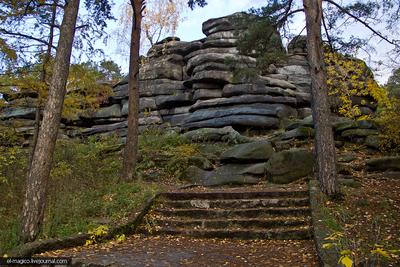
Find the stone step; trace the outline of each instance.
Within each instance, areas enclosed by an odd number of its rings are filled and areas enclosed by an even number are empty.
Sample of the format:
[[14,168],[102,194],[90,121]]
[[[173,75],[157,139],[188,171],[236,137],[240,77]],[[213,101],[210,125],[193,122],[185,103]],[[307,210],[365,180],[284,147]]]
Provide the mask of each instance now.
[[246,208],[269,207],[292,207],[305,206],[309,205],[309,200],[308,196],[303,198],[277,198],[255,199],[231,199],[225,200],[221,199],[215,200],[202,199],[182,200],[167,200],[162,202],[161,207],[176,208],[202,208],[206,209],[211,208]]
[[227,200],[228,199],[257,199],[266,198],[289,197],[308,197],[308,190],[275,190],[273,191],[239,191],[233,192],[223,191],[201,192],[169,192],[160,194],[161,198],[173,200],[183,200],[204,199],[208,199],[212,200],[221,199]]
[[254,218],[280,216],[299,216],[310,215],[310,209],[307,205],[303,207],[283,207],[261,208],[234,209],[198,209],[194,208],[182,209],[178,209],[156,208],[154,211],[161,216],[174,217],[204,218]]
[[186,229],[190,228],[195,229],[234,229],[241,228],[239,229],[254,228],[266,228],[266,229],[287,227],[294,226],[308,226],[310,223],[310,217],[276,217],[278,218],[264,219],[255,218],[243,219],[222,219],[224,220],[216,219],[205,220],[203,219],[194,219],[184,220],[169,218],[155,219],[152,223],[157,226],[161,227],[178,228],[182,228]]
[[287,227],[285,228],[279,228],[270,230],[260,229],[255,230],[243,229],[198,229],[190,230],[178,228],[160,228],[153,231],[149,234],[156,235],[182,235],[200,238],[227,238],[250,239],[281,239],[296,240],[311,239],[311,232],[309,227]]

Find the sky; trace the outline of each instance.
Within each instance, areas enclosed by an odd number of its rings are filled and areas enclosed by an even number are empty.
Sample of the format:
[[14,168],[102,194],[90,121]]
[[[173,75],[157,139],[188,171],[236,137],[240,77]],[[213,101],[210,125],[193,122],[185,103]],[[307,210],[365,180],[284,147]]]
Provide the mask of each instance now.
[[[235,12],[246,11],[252,7],[258,8],[264,6],[267,0],[208,0],[208,5],[203,8],[197,8],[193,10],[188,9],[183,16],[185,17],[184,21],[179,24],[175,35],[184,41],[191,41],[205,37],[201,30],[203,22],[211,18],[216,18],[231,14]],[[390,46],[383,42],[382,42],[375,38],[369,41],[377,48],[376,53],[372,54],[372,58],[369,58],[368,55],[361,51],[357,56],[367,61],[367,64],[372,65],[373,69],[377,67],[371,61],[386,60],[386,53],[390,50]],[[104,47],[105,52],[108,58],[112,59],[117,62],[125,73],[128,71],[128,56],[121,56],[117,51],[118,44],[116,40],[111,39],[108,44]],[[381,66],[378,70],[374,70],[375,77],[382,85],[386,82],[391,73],[391,69],[387,67],[386,68]],[[294,20],[291,30],[296,34],[300,32],[304,26],[304,16],[301,12]],[[362,26],[356,26],[351,29],[345,31],[345,34],[351,35],[368,34],[368,31]],[[118,18],[121,7],[125,0],[116,0],[113,9],[115,17]],[[114,31],[117,26],[117,23],[111,23],[110,26],[109,32]]]

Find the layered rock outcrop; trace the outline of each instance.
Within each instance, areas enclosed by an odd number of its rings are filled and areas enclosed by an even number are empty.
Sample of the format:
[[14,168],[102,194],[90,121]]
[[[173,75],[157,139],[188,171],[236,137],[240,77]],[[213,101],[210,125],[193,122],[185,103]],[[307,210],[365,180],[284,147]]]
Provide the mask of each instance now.
[[[203,31],[205,38],[190,42],[181,41],[177,38],[168,38],[153,46],[149,51],[140,69],[140,128],[155,127],[174,128],[182,131],[204,128],[221,128],[230,126],[237,130],[254,129],[274,129],[283,127],[288,119],[303,119],[311,114],[310,103],[310,79],[304,41],[300,36],[288,45],[287,61],[271,66],[269,74],[250,79],[237,77],[237,71],[243,69],[256,71],[257,58],[239,53],[236,43],[241,33],[246,30],[245,26],[236,24],[236,17],[244,16],[244,13],[237,13],[230,16],[209,20],[203,23]],[[114,86],[112,95],[100,109],[93,113],[80,116],[78,120],[73,121],[63,120],[62,132],[70,137],[117,133],[124,138],[127,132],[128,98],[128,81],[125,79]],[[33,107],[28,105],[22,108],[6,109],[0,114],[0,120],[9,124],[17,120],[19,124],[18,129],[28,135],[32,132],[34,113]]]

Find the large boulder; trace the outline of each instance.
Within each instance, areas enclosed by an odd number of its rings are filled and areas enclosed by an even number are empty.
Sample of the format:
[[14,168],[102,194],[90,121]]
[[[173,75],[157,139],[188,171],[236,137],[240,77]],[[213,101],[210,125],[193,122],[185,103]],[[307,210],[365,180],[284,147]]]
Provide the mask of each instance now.
[[92,118],[96,119],[107,118],[113,118],[120,117],[122,116],[121,111],[121,107],[119,104],[116,104],[106,107],[99,108],[96,112],[92,112],[84,114],[80,117],[87,118]]
[[34,119],[35,117],[35,113],[36,109],[34,108],[8,108],[10,109],[6,109],[0,113],[0,119],[17,119],[15,118],[22,119]]
[[209,35],[217,32],[230,31],[237,29],[245,29],[244,25],[240,25],[239,21],[238,21],[241,17],[245,16],[249,16],[249,15],[243,12],[239,12],[230,15],[218,18],[210,19],[206,21],[202,24],[202,29],[203,33],[207,36]]
[[229,116],[238,115],[263,115],[268,116],[279,117],[283,115],[287,117],[295,114],[295,110],[292,108],[285,105],[279,104],[257,104],[242,105],[215,107],[207,109],[201,109],[197,110],[190,114],[186,123],[196,122],[201,121],[212,119],[216,119]]
[[264,116],[258,115],[232,115],[214,119],[210,119],[201,121],[185,123],[182,125],[186,129],[211,128],[216,128],[228,126],[235,126],[247,128],[268,129],[273,129],[279,127],[279,119],[275,117]]
[[305,149],[289,149],[291,150],[286,150],[273,154],[267,163],[266,167],[268,178],[271,182],[280,184],[284,184],[289,183],[295,181],[300,178],[304,177],[311,174],[313,170],[314,158],[312,152]]
[[224,97],[228,97],[242,95],[272,95],[277,96],[275,95],[288,96],[296,96],[296,95],[295,91],[288,89],[284,89],[280,87],[268,86],[262,83],[253,83],[249,84],[228,84],[224,86],[223,91],[223,95]]
[[199,109],[204,109],[208,108],[225,106],[236,105],[240,105],[258,103],[266,103],[275,104],[273,103],[287,104],[291,106],[295,106],[297,102],[296,98],[283,96],[256,95],[243,95],[239,96],[235,96],[227,98],[218,98],[206,100],[199,100],[191,107],[190,111],[192,112]]
[[178,55],[166,55],[168,56],[159,57],[156,59],[152,59],[147,63],[143,64],[140,68],[139,75],[139,80],[147,80],[162,79],[164,78],[174,80],[183,80],[183,57]]
[[[241,185],[246,184],[258,184],[261,180],[261,168],[246,164],[245,165],[239,164],[241,165],[228,165],[222,166],[212,171],[206,171],[194,166],[190,166],[182,175],[181,177],[189,180],[194,184],[206,186],[217,186],[231,184]],[[257,172],[257,176],[252,175]]]
[[224,152],[221,156],[221,162],[237,162],[241,163],[256,162],[266,162],[271,157],[274,152],[274,149],[269,141],[259,141],[243,144],[237,145],[230,149]]
[[189,91],[184,93],[167,96],[157,96],[156,99],[156,104],[159,109],[167,108],[171,108],[188,105],[192,103],[192,95]]
[[400,170],[400,156],[395,156],[393,157],[383,157],[370,159],[366,161],[366,165],[368,170],[371,171],[377,171],[396,170]]
[[251,140],[247,137],[243,136],[238,132],[234,130],[231,126],[220,128],[203,128],[187,132],[182,135],[182,137],[191,141],[196,142],[224,142],[236,144],[239,143],[245,143]]

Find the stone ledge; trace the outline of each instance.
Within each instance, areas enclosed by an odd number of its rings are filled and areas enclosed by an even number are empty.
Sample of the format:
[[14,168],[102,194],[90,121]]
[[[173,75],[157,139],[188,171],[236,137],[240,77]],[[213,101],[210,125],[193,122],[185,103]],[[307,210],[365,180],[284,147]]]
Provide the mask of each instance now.
[[328,249],[322,248],[323,244],[328,242],[324,239],[330,235],[331,235],[331,231],[328,229],[324,223],[322,215],[321,206],[324,205],[323,200],[323,194],[321,190],[320,191],[319,181],[315,180],[310,180],[309,184],[310,202],[312,216],[313,234],[314,240],[319,261],[321,266],[326,267],[331,267],[342,266],[338,262],[339,258],[339,254],[334,247]]

